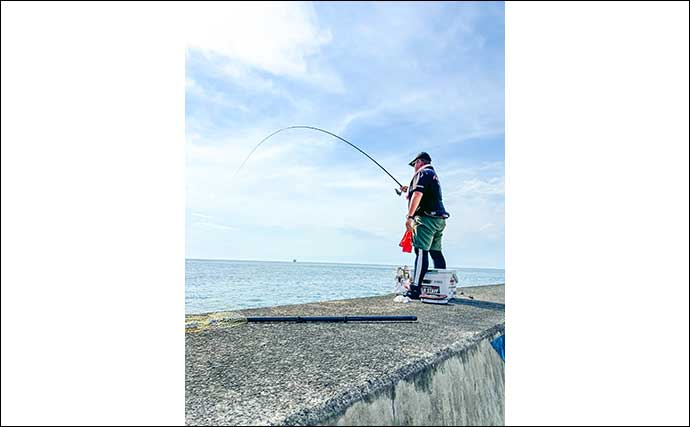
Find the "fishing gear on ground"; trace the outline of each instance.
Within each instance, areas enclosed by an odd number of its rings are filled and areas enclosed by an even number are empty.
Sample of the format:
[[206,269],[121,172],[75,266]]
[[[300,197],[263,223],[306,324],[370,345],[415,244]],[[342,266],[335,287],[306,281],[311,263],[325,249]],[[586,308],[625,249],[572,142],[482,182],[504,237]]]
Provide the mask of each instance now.
[[242,316],[236,313],[228,312],[226,313],[213,313],[206,315],[194,315],[188,316],[188,320],[185,324],[185,330],[188,332],[197,332],[210,329],[219,329],[235,327],[248,323],[336,323],[359,322],[417,322],[417,317],[413,315],[401,315],[397,316],[375,315],[347,316],[280,316],[248,317]]

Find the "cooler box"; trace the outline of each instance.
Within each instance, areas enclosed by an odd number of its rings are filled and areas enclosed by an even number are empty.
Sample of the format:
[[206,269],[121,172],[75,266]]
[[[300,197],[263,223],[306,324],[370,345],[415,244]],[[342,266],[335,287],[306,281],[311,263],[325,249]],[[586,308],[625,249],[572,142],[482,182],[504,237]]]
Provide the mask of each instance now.
[[422,282],[421,296],[420,298],[421,302],[435,304],[446,304],[456,296],[456,288],[459,281],[455,270],[433,269],[429,269]]

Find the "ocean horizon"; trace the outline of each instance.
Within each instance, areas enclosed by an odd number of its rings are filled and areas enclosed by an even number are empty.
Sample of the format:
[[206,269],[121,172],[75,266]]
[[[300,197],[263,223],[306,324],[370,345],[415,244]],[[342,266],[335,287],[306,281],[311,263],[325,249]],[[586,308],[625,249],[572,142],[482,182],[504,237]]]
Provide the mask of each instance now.
[[[401,265],[396,264],[376,263],[339,262],[298,260],[293,261],[289,260],[268,260],[234,259],[212,258],[185,258],[186,261],[217,261],[240,262],[269,263],[291,263],[317,264],[342,265],[380,266],[396,268]],[[492,267],[448,267],[447,269],[481,270],[497,270],[504,271],[504,268]],[[413,262],[411,262],[408,266],[412,266]]]
[[[394,291],[395,270],[401,265],[389,264],[369,264],[310,261],[271,261],[186,258],[185,263],[185,314],[194,314],[243,309],[386,295]],[[457,272],[461,287],[505,284],[505,269],[492,268],[448,267]]]

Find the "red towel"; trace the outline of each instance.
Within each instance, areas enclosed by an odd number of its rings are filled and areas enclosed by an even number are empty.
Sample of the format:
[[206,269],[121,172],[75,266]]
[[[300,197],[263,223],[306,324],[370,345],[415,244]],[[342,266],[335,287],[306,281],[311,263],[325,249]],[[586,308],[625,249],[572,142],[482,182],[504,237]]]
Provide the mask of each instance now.
[[413,238],[412,231],[408,230],[407,229],[402,239],[399,244],[400,247],[402,247],[402,251],[408,253],[412,252],[412,240]]

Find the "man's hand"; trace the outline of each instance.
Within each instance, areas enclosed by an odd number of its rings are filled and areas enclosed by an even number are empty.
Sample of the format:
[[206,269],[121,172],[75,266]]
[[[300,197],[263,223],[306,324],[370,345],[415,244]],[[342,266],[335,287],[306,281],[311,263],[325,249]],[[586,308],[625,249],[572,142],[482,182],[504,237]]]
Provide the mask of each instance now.
[[401,186],[400,189],[401,192],[407,192],[408,190],[408,186]]
[[412,231],[414,232],[415,221],[412,219],[407,219],[405,223],[406,228],[408,231]]

